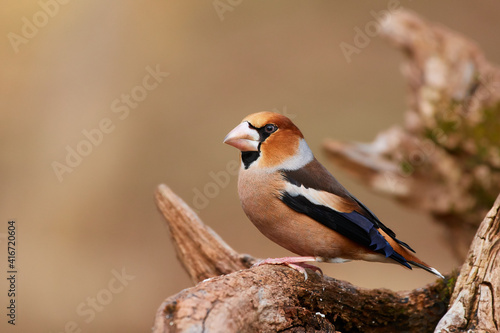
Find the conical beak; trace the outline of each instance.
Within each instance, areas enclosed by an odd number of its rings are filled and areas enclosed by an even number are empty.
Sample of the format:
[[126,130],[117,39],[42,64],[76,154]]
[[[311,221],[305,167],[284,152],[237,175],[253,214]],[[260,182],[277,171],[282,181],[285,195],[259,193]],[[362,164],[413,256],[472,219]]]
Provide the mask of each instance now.
[[235,147],[241,151],[258,151],[259,141],[260,136],[258,132],[254,129],[250,127],[249,123],[245,121],[240,124],[227,134],[227,135],[224,139],[223,143],[225,143]]

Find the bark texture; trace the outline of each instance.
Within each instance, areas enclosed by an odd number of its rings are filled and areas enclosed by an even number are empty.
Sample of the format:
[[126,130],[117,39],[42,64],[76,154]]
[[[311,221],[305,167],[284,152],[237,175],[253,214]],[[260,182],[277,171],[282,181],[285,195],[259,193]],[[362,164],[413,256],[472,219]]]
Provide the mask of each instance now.
[[436,330],[440,333],[463,332],[500,332],[500,195],[482,223],[474,239],[466,261],[462,267],[456,286],[451,299],[449,310],[441,320]]
[[209,227],[205,225],[191,208],[165,185],[160,185],[156,192],[156,201],[159,209],[167,221],[174,246],[179,260],[183,265],[195,284],[205,279],[229,273],[250,267],[253,259],[245,255],[240,255],[230,247]]
[[500,189],[500,70],[488,63],[480,50],[474,43],[458,34],[439,25],[429,23],[412,13],[400,10],[383,21],[381,33],[407,56],[401,71],[408,82],[409,105],[403,126],[394,126],[379,134],[371,144],[326,140],[324,149],[333,162],[374,190],[390,196],[404,204],[431,214],[436,220],[446,226],[449,244],[459,260],[465,259],[471,241],[480,222],[492,205]]

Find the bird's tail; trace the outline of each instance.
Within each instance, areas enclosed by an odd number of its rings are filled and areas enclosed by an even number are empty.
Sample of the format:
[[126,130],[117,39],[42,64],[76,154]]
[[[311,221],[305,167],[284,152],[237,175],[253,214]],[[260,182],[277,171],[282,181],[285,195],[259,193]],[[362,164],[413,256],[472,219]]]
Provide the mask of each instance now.
[[427,271],[438,276],[439,277],[443,279],[445,278],[441,273],[434,268],[429,266],[426,264],[420,261],[421,262],[411,261],[413,260],[408,260],[408,263],[414,266],[418,267]]
[[444,276],[438,271],[434,268],[429,266],[418,258],[412,253],[410,253],[407,249],[400,245],[400,243],[393,238],[388,235],[383,231],[379,229],[378,230],[389,243],[396,253],[402,256],[409,264],[414,266],[425,270],[440,277],[440,278],[444,279]]

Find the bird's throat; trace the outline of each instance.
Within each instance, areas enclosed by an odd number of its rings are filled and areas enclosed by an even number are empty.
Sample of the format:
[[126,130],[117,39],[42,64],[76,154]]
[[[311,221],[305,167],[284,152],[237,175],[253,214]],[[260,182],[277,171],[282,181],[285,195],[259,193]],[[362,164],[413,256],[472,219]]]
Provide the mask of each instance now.
[[245,169],[248,169],[251,164],[259,158],[260,154],[260,152],[258,151],[243,151],[245,152],[241,152],[241,158]]

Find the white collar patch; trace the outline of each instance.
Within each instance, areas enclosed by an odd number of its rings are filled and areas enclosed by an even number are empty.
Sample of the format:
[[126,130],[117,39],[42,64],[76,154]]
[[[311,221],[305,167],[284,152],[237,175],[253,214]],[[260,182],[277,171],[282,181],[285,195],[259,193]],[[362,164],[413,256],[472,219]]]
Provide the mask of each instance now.
[[303,167],[312,161],[314,158],[313,154],[311,150],[304,139],[300,139],[298,153],[284,161],[281,165],[277,166],[276,169],[281,170],[285,170],[290,171],[297,170]]

